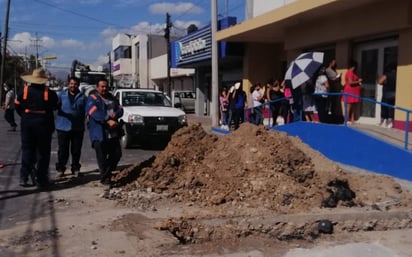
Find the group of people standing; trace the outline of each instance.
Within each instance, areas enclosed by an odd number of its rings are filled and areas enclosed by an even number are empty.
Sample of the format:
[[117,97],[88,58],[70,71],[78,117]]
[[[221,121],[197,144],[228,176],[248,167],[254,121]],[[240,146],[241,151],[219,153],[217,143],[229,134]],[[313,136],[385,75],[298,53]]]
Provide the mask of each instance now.
[[[358,66],[356,61],[350,61],[346,72],[344,78],[337,71],[337,62],[334,58],[329,61],[327,66],[320,67],[319,70],[312,78],[302,85],[294,89],[284,81],[281,82],[276,79],[269,80],[265,85],[257,83],[250,87],[250,98],[246,101],[246,95],[243,90],[238,90],[240,83],[236,83],[228,92],[226,88],[222,88],[220,96],[221,128],[228,130],[232,121],[235,122],[235,128],[239,127],[239,123],[244,121],[243,115],[246,114],[250,123],[258,125],[263,125],[264,117],[263,112],[265,107],[264,103],[268,103],[271,115],[271,120],[270,125],[280,125],[302,119],[306,121],[315,121],[313,113],[317,112],[319,122],[325,123],[340,124],[344,123],[344,107],[346,110],[347,120],[353,125],[359,117],[361,98],[362,80],[357,73]],[[381,120],[380,125],[390,128],[393,127],[394,109],[387,105],[395,105],[396,73],[396,64],[390,64],[386,69],[384,74],[378,78],[377,83],[383,86],[382,106],[381,111]],[[243,95],[241,101],[239,101],[239,95]],[[246,112],[243,108],[248,108]],[[345,94],[343,97],[341,93]]]
[[[21,77],[26,83],[21,91],[16,97],[14,103],[16,112],[21,116],[21,131],[22,161],[20,173],[20,186],[26,187],[36,185],[40,188],[48,188],[54,183],[50,178],[49,169],[52,137],[53,131],[57,130],[58,149],[56,167],[57,177],[62,179],[65,175],[66,167],[71,154],[71,173],[76,176],[80,176],[80,161],[84,134],[87,122],[90,140],[95,151],[100,174],[100,183],[109,184],[112,173],[115,169],[122,155],[119,137],[112,137],[111,130],[117,130],[120,126],[118,120],[123,114],[123,109],[115,98],[109,91],[107,79],[100,79],[97,83],[95,92],[87,96],[79,89],[79,80],[74,77],[70,77],[67,89],[58,94],[47,87],[48,77],[43,69],[35,69],[32,74]],[[32,183],[28,184],[31,178]]]
[[[331,59],[327,67],[323,66],[319,69],[319,72],[315,80],[315,88],[314,93],[317,94],[314,98],[315,98],[315,107],[318,114],[319,122],[326,123],[339,124],[343,123],[344,120],[342,108],[341,97],[340,95],[333,95],[321,94],[324,93],[338,93],[345,92],[346,86],[342,86],[341,81],[341,74],[338,73],[336,69],[337,67],[337,63],[335,59]],[[351,99],[353,101],[361,100],[357,98]],[[345,79],[346,82],[348,79]],[[360,97],[360,91],[359,94]]]
[[[326,92],[336,93],[343,92],[345,96],[322,95],[318,95],[316,99],[316,108],[318,112],[320,122],[339,123],[343,123],[343,111],[346,106],[347,121],[351,124],[355,124],[360,115],[359,113],[360,109],[362,85],[363,79],[357,74],[358,64],[355,60],[350,60],[344,79],[344,85],[341,84],[341,75],[336,72],[336,60],[332,59],[327,67],[322,67],[317,78],[315,92],[320,94]],[[389,128],[393,128],[394,110],[393,105],[395,104],[396,84],[396,63],[390,63],[385,68],[384,74],[377,79],[377,84],[383,86],[382,91],[382,97],[381,102],[385,103],[381,105],[381,120],[379,125]],[[329,117],[333,120],[328,119],[328,115],[328,114],[333,114]]]
[[224,88],[221,91],[219,98],[219,102],[221,118],[221,128],[225,130],[229,130],[233,122],[234,129],[239,128],[239,125],[244,122],[244,116],[245,108],[247,105],[247,97],[245,92],[243,89],[241,82],[236,82],[230,89]]
[[284,83],[281,83],[277,80],[270,80],[264,85],[258,83],[250,87],[250,97],[248,98],[242,87],[240,82],[235,83],[228,91],[226,87],[222,88],[219,96],[221,124],[221,128],[225,130],[229,130],[229,126],[233,124],[235,130],[238,128],[240,123],[243,123],[246,119],[251,123],[258,125],[263,125],[264,117],[263,113],[264,109],[264,103],[268,101],[270,102],[270,108],[274,122],[278,122],[280,116],[282,121],[287,120],[288,111],[289,107],[288,100],[284,101],[274,101],[284,97]]

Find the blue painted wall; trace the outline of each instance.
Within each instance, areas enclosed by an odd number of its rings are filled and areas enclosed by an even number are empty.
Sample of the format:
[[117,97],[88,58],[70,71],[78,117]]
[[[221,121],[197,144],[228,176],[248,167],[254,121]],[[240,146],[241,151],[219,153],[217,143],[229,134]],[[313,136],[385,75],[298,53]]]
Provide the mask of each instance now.
[[357,167],[378,173],[390,175],[395,177],[412,181],[412,153],[402,148],[361,132],[352,128],[340,125],[332,125],[316,123],[296,122],[276,127],[276,130],[287,132],[289,135],[298,136],[301,140],[320,152],[330,159],[345,164]]

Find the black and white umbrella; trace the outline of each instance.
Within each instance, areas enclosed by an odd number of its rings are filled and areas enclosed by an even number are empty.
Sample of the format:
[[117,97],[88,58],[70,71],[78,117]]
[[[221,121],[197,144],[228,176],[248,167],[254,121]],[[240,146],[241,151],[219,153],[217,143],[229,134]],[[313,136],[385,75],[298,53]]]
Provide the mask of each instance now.
[[303,53],[296,58],[290,65],[286,72],[285,77],[286,83],[290,83],[293,89],[298,87],[307,81],[313,76],[323,63],[324,53],[320,52],[306,52],[308,53]]

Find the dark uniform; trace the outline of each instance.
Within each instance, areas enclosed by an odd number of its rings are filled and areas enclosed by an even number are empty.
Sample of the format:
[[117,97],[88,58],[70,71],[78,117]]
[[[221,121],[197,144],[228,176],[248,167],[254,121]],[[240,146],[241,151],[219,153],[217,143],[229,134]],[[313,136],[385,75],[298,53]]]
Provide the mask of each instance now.
[[25,85],[22,91],[18,95],[15,101],[16,112],[21,116],[21,132],[22,154],[22,161],[20,175],[20,185],[27,186],[28,178],[34,171],[37,185],[41,187],[49,185],[49,168],[52,134],[54,130],[54,116],[53,111],[56,110],[59,104],[57,94],[46,86],[41,84],[32,84],[29,86]]

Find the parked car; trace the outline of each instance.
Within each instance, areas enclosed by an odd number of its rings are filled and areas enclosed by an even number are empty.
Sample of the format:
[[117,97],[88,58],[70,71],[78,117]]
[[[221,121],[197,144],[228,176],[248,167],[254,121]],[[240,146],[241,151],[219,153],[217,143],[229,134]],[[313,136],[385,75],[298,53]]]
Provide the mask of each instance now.
[[135,143],[153,140],[161,137],[166,140],[170,140],[171,135],[177,130],[187,125],[187,120],[185,112],[177,108],[172,107],[170,100],[160,91],[145,89],[118,89],[114,92],[114,96],[118,99],[124,110],[124,113],[121,119],[125,125],[125,135],[122,137],[121,142],[123,148],[129,148]]
[[186,90],[173,90],[172,93],[172,105],[177,108],[179,108],[186,112],[186,113],[191,112],[195,112],[196,93],[194,91]]

